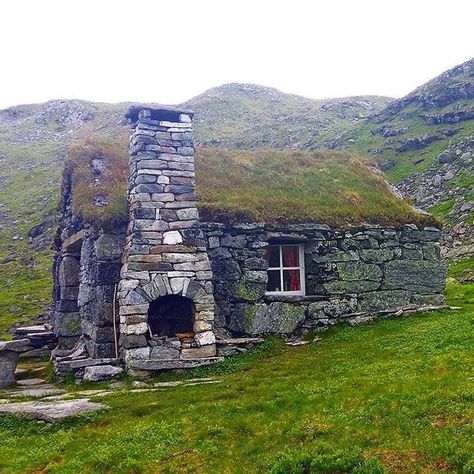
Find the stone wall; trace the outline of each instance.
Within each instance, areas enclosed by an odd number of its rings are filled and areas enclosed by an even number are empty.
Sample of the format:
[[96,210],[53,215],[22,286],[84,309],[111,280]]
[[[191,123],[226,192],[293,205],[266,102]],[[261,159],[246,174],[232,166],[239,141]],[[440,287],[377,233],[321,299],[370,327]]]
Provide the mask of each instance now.
[[56,253],[53,268],[53,298],[52,319],[53,329],[58,338],[58,348],[62,350],[71,350],[81,340],[87,355],[93,358],[115,357],[116,352],[113,329],[113,297],[120,278],[121,260],[125,243],[126,228],[122,226],[106,229],[86,223],[72,212],[71,198],[73,193],[70,173],[67,169],[64,174],[60,205],[60,218],[55,240]]
[[117,285],[120,279],[121,259],[125,242],[125,228],[119,228],[107,231],[89,225],[65,240],[56,258],[57,264],[57,276],[55,288],[57,295],[54,306],[53,326],[61,349],[71,349],[78,341],[81,336],[88,355],[93,358],[115,357],[115,339],[113,329],[113,300]]
[[[229,225],[206,223],[202,226],[206,235],[213,276],[217,309],[215,326],[217,332],[223,335],[253,335],[269,333],[289,334],[298,331],[328,326],[343,320],[355,322],[370,319],[375,315],[429,306],[440,306],[444,304],[445,266],[440,257],[439,243],[441,232],[435,228],[418,229],[412,224],[399,229],[367,226],[342,232],[318,225],[296,225],[275,229],[268,229],[263,224]],[[265,250],[269,243],[304,243],[306,291],[305,296],[266,295],[267,264],[264,258]]]
[[[129,206],[130,216],[119,293],[121,343],[126,364],[130,368],[134,360],[214,357],[216,352],[213,329],[214,307],[212,276],[203,232],[199,229],[195,190],[194,155],[192,136],[192,114],[170,109],[131,109],[129,117],[135,125],[130,144]],[[149,318],[150,303],[166,296],[178,296],[191,300],[194,313],[193,340],[184,347],[179,341],[152,337]]]

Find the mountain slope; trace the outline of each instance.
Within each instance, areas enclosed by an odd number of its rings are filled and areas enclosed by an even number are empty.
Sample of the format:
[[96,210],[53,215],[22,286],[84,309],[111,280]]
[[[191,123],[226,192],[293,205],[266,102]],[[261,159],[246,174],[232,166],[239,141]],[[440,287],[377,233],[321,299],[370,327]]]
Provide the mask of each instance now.
[[307,148],[312,149],[324,146],[331,141],[338,132],[349,128],[385,107],[392,99],[378,96],[366,96],[319,100],[309,99],[301,96],[283,93],[275,89],[251,84],[240,84],[232,83],[211,89],[183,104],[195,112],[195,125],[198,144],[206,146],[222,146],[234,148],[274,147],[295,148]]
[[464,139],[474,132],[474,58],[451,69],[416,89],[406,96],[391,103],[383,110],[342,134],[335,141],[335,146],[354,148],[365,154],[369,153],[377,159],[392,181],[400,181],[411,175],[428,169],[435,163],[436,157],[451,144]]
[[342,134],[335,141],[336,146],[357,150],[362,153],[374,156],[391,181],[396,183],[398,188],[420,208],[434,213],[445,221],[446,229],[445,254],[453,259],[474,254],[474,74],[474,58],[466,62],[447,71],[416,89],[406,96],[391,103],[383,110]]

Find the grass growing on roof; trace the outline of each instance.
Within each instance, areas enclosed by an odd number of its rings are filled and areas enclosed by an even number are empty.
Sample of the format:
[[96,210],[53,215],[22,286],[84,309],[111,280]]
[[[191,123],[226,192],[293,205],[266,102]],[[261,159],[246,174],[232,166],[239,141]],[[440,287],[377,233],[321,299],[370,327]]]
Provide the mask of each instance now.
[[350,152],[261,150],[255,151],[211,149],[201,149],[197,151],[196,176],[197,190],[202,219],[214,221],[263,221],[269,223],[320,222],[335,226],[342,226],[367,222],[394,225],[412,222],[423,224],[436,223],[434,218],[416,213],[408,202],[402,200],[391,193],[384,179],[370,168],[368,162]]
[[[423,225],[436,224],[435,218],[415,212],[411,205],[391,193],[383,177],[375,173],[367,161],[349,152],[260,150],[256,151],[212,149],[198,149],[196,153],[196,187],[202,220],[222,222],[242,222],[261,221],[270,224],[308,222],[318,222],[336,226],[366,223],[397,225],[412,222]],[[128,174],[126,141],[105,142],[90,139],[73,145],[70,151],[67,169],[72,172],[74,186],[73,209],[86,220],[106,224],[126,221],[126,183]],[[104,176],[98,181],[91,165],[93,158],[102,158],[106,163]],[[94,205],[94,199],[104,195],[109,205],[101,207]]]
[[[128,154],[124,139],[107,140],[89,137],[83,140],[74,142],[69,150],[64,173],[72,175],[73,195],[72,204],[73,212],[87,221],[97,223],[104,226],[125,223],[128,217],[127,202]],[[93,164],[98,161],[103,161],[104,165],[102,170],[98,172],[98,167]],[[103,204],[97,205],[97,200]]]

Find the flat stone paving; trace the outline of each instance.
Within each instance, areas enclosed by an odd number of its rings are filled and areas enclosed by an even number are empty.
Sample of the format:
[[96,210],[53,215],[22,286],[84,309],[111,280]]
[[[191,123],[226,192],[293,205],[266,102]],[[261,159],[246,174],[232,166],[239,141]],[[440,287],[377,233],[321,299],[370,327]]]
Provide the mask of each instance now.
[[[169,388],[221,383],[220,379],[210,378],[197,378],[184,380],[163,382],[137,382],[131,387],[127,387],[124,381],[112,383],[106,388],[89,389],[70,391],[45,383],[43,379],[35,378],[18,381],[16,387],[0,391],[0,414],[18,415],[33,419],[50,422],[57,421],[67,417],[96,410],[110,408],[101,403],[88,401],[92,397],[100,398],[125,392],[134,393],[159,392]],[[19,401],[25,397],[38,399],[31,401]]]
[[67,417],[90,412],[110,408],[103,404],[91,402],[87,399],[73,399],[75,400],[48,402],[29,402],[13,403],[0,405],[0,414],[11,414],[20,415],[29,418],[50,422],[58,421]]
[[38,378],[30,378],[32,379],[27,379],[19,380],[15,383],[19,386],[32,386],[42,384],[46,381],[45,380]]

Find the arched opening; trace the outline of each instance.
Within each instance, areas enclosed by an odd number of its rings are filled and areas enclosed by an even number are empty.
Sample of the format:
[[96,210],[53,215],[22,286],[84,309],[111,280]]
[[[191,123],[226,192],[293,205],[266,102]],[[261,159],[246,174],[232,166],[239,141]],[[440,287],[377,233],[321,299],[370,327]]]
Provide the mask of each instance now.
[[148,321],[152,334],[159,337],[176,337],[176,334],[183,333],[189,333],[193,332],[194,320],[194,305],[192,299],[177,295],[169,295],[158,298],[150,303],[148,313]]

